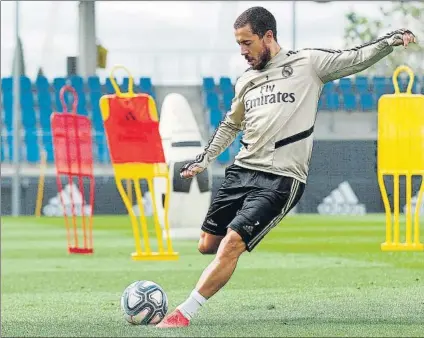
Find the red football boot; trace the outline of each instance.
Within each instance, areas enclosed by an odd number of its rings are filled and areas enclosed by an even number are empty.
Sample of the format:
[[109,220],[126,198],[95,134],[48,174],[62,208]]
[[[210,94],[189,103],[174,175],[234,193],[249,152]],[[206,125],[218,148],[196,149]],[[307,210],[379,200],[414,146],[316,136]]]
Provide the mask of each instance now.
[[190,320],[185,317],[180,311],[180,310],[176,309],[171,313],[164,318],[161,322],[156,325],[156,327],[161,328],[173,328],[186,327],[190,325]]

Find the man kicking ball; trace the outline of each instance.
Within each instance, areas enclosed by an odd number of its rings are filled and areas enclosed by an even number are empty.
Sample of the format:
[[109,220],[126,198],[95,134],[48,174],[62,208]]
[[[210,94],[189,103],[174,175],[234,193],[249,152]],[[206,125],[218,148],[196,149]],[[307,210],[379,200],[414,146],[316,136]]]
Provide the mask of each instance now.
[[291,209],[297,204],[303,193],[307,179],[313,143],[313,134],[318,102],[323,85],[328,82],[363,71],[392,52],[394,47],[416,42],[413,34],[407,29],[396,30],[376,40],[348,50],[308,49],[293,51],[283,49],[277,42],[276,20],[269,11],[261,7],[252,7],[241,14],[234,23],[235,37],[241,49],[241,53],[250,66],[237,81],[231,109],[216,130],[202,154],[182,168],[181,177],[190,178],[202,171],[233,142],[238,132],[243,131],[242,148],[235,158],[235,162],[226,169],[225,178],[209,209],[204,222],[198,247],[201,254],[216,254],[215,258],[203,272],[196,286],[186,301],[181,304],[157,326],[161,328],[186,327],[200,307],[227,283],[235,270],[240,255],[245,251],[252,251],[271,229],[276,226]]

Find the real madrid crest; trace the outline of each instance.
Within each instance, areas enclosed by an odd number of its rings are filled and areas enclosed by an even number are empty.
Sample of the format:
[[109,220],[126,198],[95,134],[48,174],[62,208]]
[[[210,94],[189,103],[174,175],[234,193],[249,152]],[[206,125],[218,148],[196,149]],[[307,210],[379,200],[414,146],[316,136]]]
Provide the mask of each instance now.
[[289,65],[287,65],[282,67],[282,76],[283,78],[287,78],[291,76],[293,73],[293,68]]

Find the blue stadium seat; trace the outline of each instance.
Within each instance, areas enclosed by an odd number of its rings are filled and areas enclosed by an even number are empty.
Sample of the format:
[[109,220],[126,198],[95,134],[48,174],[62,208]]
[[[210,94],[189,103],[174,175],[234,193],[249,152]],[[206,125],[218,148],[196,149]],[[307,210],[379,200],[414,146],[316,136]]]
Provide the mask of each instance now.
[[[375,83],[375,91],[376,89],[379,93],[386,94],[393,94],[395,91],[395,87],[393,83],[393,81],[391,77],[385,77],[384,80],[380,80],[376,82]],[[402,87],[402,79],[399,78],[399,87],[401,91],[403,90]],[[405,88],[406,90],[406,85]]]
[[38,145],[37,130],[36,128],[29,128],[25,130],[25,135],[24,140],[26,148],[26,160],[31,163],[35,163],[39,162],[40,158],[40,153]]
[[[49,82],[46,77],[42,76],[38,76],[35,82],[37,90],[38,100],[40,115],[41,135],[41,139],[42,147],[46,152],[47,157],[46,159],[48,163],[54,163],[53,148],[51,134],[51,125],[50,123],[51,115],[53,111],[52,102],[59,98],[59,94],[55,95],[53,100],[51,93],[51,89]],[[58,87],[61,85],[60,81],[56,81],[56,86]]]
[[102,95],[102,93],[98,92],[90,92],[90,96],[92,113],[91,117],[94,129],[97,131],[103,131],[104,127],[99,104],[99,101]]
[[2,95],[3,93],[2,101],[4,112],[4,123],[7,129],[10,130],[12,129],[13,107],[13,79],[10,77],[6,78],[2,78]]
[[[121,87],[121,91],[124,92],[128,92],[129,82],[129,78],[124,76],[123,81],[120,87]],[[133,89],[135,93],[135,85],[137,84],[133,83]]]
[[207,92],[216,90],[215,89],[215,82],[213,77],[204,77],[203,80],[203,90]]
[[13,78],[11,77],[1,78],[2,88],[2,90],[5,91],[13,91]]
[[373,90],[374,95],[375,97],[375,101],[378,102],[378,101],[382,95],[388,94],[392,94],[391,90],[390,92],[388,85],[387,87],[386,84],[382,82],[376,82],[378,83],[374,83]]
[[89,76],[87,82],[88,88],[90,92],[102,92],[102,90],[100,82],[99,77],[95,76]]
[[207,92],[206,95],[206,105],[208,108],[215,109],[219,109],[219,99],[217,93],[213,92]]
[[375,103],[376,105],[378,101],[382,95],[389,94],[393,94],[394,92],[394,87],[391,78],[387,77],[380,76],[376,76],[372,78],[373,92],[375,99]]
[[230,78],[228,77],[220,77],[219,82],[220,88],[223,93],[229,92],[232,93],[234,92],[233,86]]
[[384,94],[392,94],[391,89],[393,88],[393,84],[390,78],[388,78],[381,76],[374,76],[372,79],[372,83],[373,91],[378,93],[378,97]]
[[225,164],[229,162],[230,158],[230,151],[227,147],[217,158],[217,162],[223,164]]
[[412,88],[412,92],[416,94],[419,94],[420,92],[420,85],[422,85],[422,83],[420,83],[420,79],[417,75],[416,77],[415,75],[413,84]]
[[357,109],[356,97],[355,94],[348,92],[342,94],[343,98],[343,109],[347,110],[348,111],[353,111]]
[[[105,85],[105,93],[108,94],[115,94],[115,89],[114,89],[110,78],[108,78],[110,77],[106,78]],[[117,83],[118,85],[119,87],[119,83]],[[116,82],[116,77],[115,80]]]
[[[9,153],[8,159],[9,161],[13,161],[14,160],[13,149],[14,151],[13,140],[14,139],[12,131],[8,131],[7,133],[6,140],[7,138],[7,143],[8,155]],[[25,144],[21,143],[22,146],[19,153],[19,157],[20,161],[23,161],[24,159]]]
[[22,115],[22,125],[26,128],[36,128],[36,116],[34,106],[34,102],[32,90],[32,85],[30,79],[27,77],[21,77],[20,85],[21,95],[20,101],[21,105]]
[[75,75],[71,76],[70,75],[69,81],[70,79],[70,84],[79,94],[79,92],[83,92],[85,89],[84,83],[84,79],[82,77]]
[[372,93],[368,92],[364,92],[359,94],[359,102],[360,110],[365,111],[371,111],[376,109],[375,101],[374,101]]
[[[128,93],[129,83],[129,78],[124,76],[123,81],[120,87],[122,92],[126,93],[127,91]],[[139,85],[136,82],[134,78],[133,80],[133,89],[134,93],[139,93],[140,91]],[[150,84],[147,84],[147,87],[150,92],[153,92],[152,86],[150,81]],[[151,94],[150,94],[150,95],[154,96]]]
[[[53,84],[55,101],[55,107],[54,111],[59,112],[63,112],[63,109],[62,104],[60,100],[60,91],[62,87],[66,85],[66,79],[62,77],[58,77],[53,79]],[[64,100],[65,98],[65,102],[68,106],[68,107],[69,112],[71,110],[71,106],[68,104],[73,100],[69,100],[68,95],[65,95]]]
[[44,76],[37,76],[37,77],[35,80],[35,88],[38,90],[36,91],[41,90],[46,91],[50,90],[50,84],[48,79]]
[[23,91],[32,91],[32,85],[31,81],[28,77],[24,76],[21,76],[20,79],[20,90]]
[[140,90],[142,93],[146,93],[150,95],[154,99],[156,98],[155,95],[152,83],[150,77],[141,77],[139,83]]
[[0,142],[1,152],[1,162],[4,162],[6,158],[5,159],[5,154],[4,147],[5,139],[2,135],[1,138]]
[[329,83],[325,83],[321,92],[327,96],[329,96],[328,95],[336,92],[336,87],[334,82],[327,82]]
[[[50,85],[47,78],[44,76],[38,76],[35,81],[36,89],[38,91],[42,90],[43,91],[49,91],[50,89]],[[49,101],[51,101],[50,99]]]
[[341,93],[346,94],[352,94],[353,92],[353,86],[350,78],[341,78],[339,81],[339,88]]
[[343,99],[343,109],[348,111],[352,111],[356,109],[357,109],[356,100],[356,98],[352,82],[350,78],[340,78],[338,87],[340,92]]
[[96,132],[94,135],[94,142],[95,148],[93,149],[94,153],[93,156],[97,162],[102,163],[106,163],[110,162],[109,152],[108,150],[106,137],[104,133],[100,132]]
[[8,130],[6,138],[7,142],[8,158],[9,161],[13,161],[13,135],[11,130]]
[[78,76],[71,76],[70,79],[70,83],[77,93],[78,97],[78,101],[77,110],[78,114],[87,116],[88,115],[87,106],[86,94],[84,85],[84,81],[82,77]]
[[42,136],[42,141],[44,150],[46,151],[47,157],[46,159],[48,163],[54,163],[54,155],[53,150],[52,137],[50,132],[44,132]]
[[[23,126],[28,127],[32,127],[36,125],[36,119],[34,107],[34,102],[32,90],[32,85],[30,80],[28,77],[22,76],[20,79],[20,108],[22,112],[22,122]],[[3,99],[2,101],[4,109],[4,123],[9,131],[12,127],[13,111],[13,78],[9,77],[2,79],[2,83]]]
[[339,95],[335,92],[334,91],[329,93],[326,96],[327,101],[326,102],[327,109],[331,111],[335,111],[340,109]]
[[[388,94],[393,94],[395,92],[394,85],[392,79],[393,78],[387,78],[385,84],[385,93]],[[402,82],[399,83],[401,89],[402,86]],[[406,91],[406,87],[405,85],[405,89]],[[402,89],[401,90],[402,92]]]
[[209,121],[211,129],[215,129],[218,126],[222,119],[222,113],[220,109],[218,108],[213,108],[209,110]]
[[361,93],[369,92],[370,88],[368,80],[368,78],[363,76],[357,76],[354,81],[355,85],[356,92]]
[[43,131],[50,131],[50,119],[52,111],[52,106],[50,90],[50,86],[48,81],[46,77],[40,76],[35,80],[38,99],[39,110],[40,118],[39,122]]
[[227,112],[228,111],[231,109],[231,104],[234,97],[234,96],[233,92],[229,91],[225,91],[224,93],[223,91],[223,98],[224,108]]
[[235,139],[231,145],[229,146],[230,152],[230,157],[233,158],[239,151],[241,147],[242,132],[241,132],[239,133],[238,133]]

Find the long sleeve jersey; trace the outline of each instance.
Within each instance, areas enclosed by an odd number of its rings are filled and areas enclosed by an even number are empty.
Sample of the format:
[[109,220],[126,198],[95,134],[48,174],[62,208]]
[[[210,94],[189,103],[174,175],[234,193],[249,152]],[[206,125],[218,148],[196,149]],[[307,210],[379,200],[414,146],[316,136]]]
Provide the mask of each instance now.
[[238,133],[242,131],[241,147],[233,162],[237,165],[245,168],[292,177],[306,184],[313,145],[313,136],[319,98],[324,84],[330,81],[363,71],[392,52],[394,41],[402,38],[403,30],[398,30],[376,40],[348,50],[304,49],[297,51],[280,50],[267,64],[263,70],[248,69],[236,82],[235,93],[230,110],[215,131],[204,150],[193,162],[202,167],[206,167],[233,142]]

